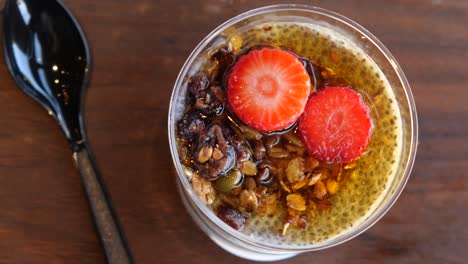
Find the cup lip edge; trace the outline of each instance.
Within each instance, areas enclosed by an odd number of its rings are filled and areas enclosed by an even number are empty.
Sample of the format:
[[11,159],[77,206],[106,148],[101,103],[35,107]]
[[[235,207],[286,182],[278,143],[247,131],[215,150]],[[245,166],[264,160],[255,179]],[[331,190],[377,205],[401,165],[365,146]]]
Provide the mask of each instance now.
[[[352,239],[366,231],[378,222],[390,209],[398,199],[405,187],[411,174],[414,165],[418,144],[418,122],[416,104],[408,81],[401,67],[386,46],[368,30],[356,22],[340,14],[330,10],[315,6],[299,4],[279,4],[260,7],[243,12],[227,20],[208,33],[195,47],[185,61],[177,77],[170,100],[168,116],[168,135],[172,159],[177,173],[177,178],[182,184],[196,206],[205,213],[207,218],[214,224],[233,237],[243,242],[260,248],[278,250],[290,252],[300,252],[321,250],[339,245]],[[181,166],[175,140],[175,126],[171,124],[177,96],[176,92],[183,82],[183,76],[188,72],[188,65],[191,65],[196,57],[202,50],[204,46],[230,25],[256,15],[260,15],[272,12],[283,11],[295,11],[293,10],[310,12],[329,17],[342,23],[350,27],[364,36],[380,51],[392,66],[403,88],[406,101],[410,110],[410,120],[411,132],[410,146],[403,176],[401,181],[398,186],[385,205],[372,215],[356,226],[354,231],[346,231],[334,238],[317,243],[304,246],[295,246],[275,244],[263,241],[254,241],[251,237],[233,229],[217,217],[215,213],[204,204],[201,201],[192,189],[190,184],[187,180]]]

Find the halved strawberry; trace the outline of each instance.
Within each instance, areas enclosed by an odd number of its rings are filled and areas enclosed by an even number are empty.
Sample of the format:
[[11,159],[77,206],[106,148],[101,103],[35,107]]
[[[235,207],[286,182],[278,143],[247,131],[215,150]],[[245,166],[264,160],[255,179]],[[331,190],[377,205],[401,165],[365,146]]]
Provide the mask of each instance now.
[[349,162],[359,157],[367,147],[372,131],[372,121],[369,109],[359,94],[350,88],[346,87],[330,87],[321,90],[310,97],[306,106],[304,113],[299,120],[298,125],[299,132],[309,154],[324,162]]
[[304,110],[311,89],[309,76],[303,65],[296,56],[286,51],[270,48],[264,48],[259,50],[253,50],[242,56],[233,67],[227,79],[227,99],[231,109],[239,119],[249,126],[264,132],[278,131],[286,128],[291,125],[297,120]]

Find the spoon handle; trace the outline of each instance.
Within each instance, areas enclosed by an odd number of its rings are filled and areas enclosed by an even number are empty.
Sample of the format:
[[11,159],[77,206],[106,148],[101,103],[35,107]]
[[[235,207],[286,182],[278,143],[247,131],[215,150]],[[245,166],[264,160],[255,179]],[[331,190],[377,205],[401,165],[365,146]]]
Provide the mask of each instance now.
[[100,238],[102,246],[104,249],[107,261],[108,264],[129,264],[133,263],[131,256],[124,239],[111,206],[110,202],[95,166],[86,147],[82,145],[79,150],[73,152],[73,157],[81,173],[83,185],[94,217],[94,222]]

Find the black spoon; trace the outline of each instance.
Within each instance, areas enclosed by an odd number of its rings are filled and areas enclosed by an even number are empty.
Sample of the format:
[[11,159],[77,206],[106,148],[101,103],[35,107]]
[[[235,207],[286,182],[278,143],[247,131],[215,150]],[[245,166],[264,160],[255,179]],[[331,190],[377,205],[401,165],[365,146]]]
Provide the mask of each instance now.
[[4,9],[4,29],[3,36],[5,56],[9,71],[20,88],[44,107],[58,122],[70,144],[74,159],[81,172],[83,185],[94,217],[95,223],[108,263],[113,264],[124,264],[133,263],[101,180],[86,143],[86,136],[82,116],[82,102],[90,77],[91,58],[89,48],[85,37],[79,25],[73,16],[59,0],[7,0]]

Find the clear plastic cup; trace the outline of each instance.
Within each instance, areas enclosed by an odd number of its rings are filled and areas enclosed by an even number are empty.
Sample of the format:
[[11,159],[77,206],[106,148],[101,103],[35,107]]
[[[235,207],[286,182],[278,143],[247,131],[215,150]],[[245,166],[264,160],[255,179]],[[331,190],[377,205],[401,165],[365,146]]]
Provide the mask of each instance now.
[[[409,177],[414,161],[416,152],[418,131],[416,110],[414,100],[407,80],[401,68],[386,47],[374,36],[361,26],[345,17],[330,11],[315,7],[299,5],[275,5],[252,10],[239,15],[222,24],[208,35],[193,51],[182,68],[175,84],[171,99],[169,112],[168,127],[169,142],[174,163],[177,173],[177,183],[183,201],[188,211],[199,226],[214,242],[227,251],[242,258],[259,261],[273,261],[289,258],[303,252],[319,250],[338,245],[355,237],[369,228],[379,220],[391,207],[402,191]],[[402,147],[393,178],[380,201],[362,221],[345,232],[324,241],[307,245],[286,245],[269,241],[261,241],[233,229],[217,217],[195,194],[180,162],[177,148],[175,123],[182,116],[185,98],[187,78],[192,75],[206,56],[208,51],[213,47],[226,40],[224,37],[229,30],[230,34],[237,29],[266,22],[297,22],[321,25],[350,40],[366,53],[366,55],[378,65],[391,87],[396,99],[401,119],[401,139]]]

